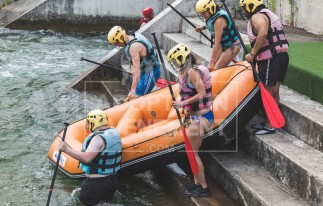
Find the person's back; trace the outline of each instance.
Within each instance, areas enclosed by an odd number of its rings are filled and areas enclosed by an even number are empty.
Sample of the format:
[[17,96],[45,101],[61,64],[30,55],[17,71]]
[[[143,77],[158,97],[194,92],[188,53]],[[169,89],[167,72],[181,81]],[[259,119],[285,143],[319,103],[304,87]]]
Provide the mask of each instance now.
[[125,47],[125,52],[130,62],[133,67],[133,78],[130,91],[126,99],[128,101],[151,92],[160,76],[160,64],[159,59],[157,53],[148,39],[139,33],[135,33],[134,36],[126,34],[125,30],[119,26],[115,26],[109,31],[108,36],[108,42],[116,46]]
[[107,126],[108,120],[105,112],[101,110],[93,110],[87,115],[85,128],[89,132],[93,132],[87,136],[83,143],[81,152],[70,147],[64,142],[60,141],[59,146],[59,150],[80,161],[80,168],[84,171],[86,178],[83,182],[80,193],[79,198],[82,203],[86,205],[93,205],[103,201],[109,202],[112,199],[117,187],[117,173],[120,169],[122,146],[120,135],[116,129]]

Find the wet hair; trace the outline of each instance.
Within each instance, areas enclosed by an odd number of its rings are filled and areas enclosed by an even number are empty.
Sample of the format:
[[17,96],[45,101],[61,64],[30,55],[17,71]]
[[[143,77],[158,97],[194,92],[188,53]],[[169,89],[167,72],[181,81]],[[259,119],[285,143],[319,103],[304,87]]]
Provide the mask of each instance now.
[[191,54],[190,53],[191,59],[192,66],[193,65],[201,64],[196,58],[196,57]]

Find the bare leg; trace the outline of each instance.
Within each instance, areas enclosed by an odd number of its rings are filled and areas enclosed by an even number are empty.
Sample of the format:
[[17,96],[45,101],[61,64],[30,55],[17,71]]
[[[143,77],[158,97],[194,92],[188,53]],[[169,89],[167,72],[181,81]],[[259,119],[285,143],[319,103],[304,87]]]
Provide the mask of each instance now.
[[228,48],[224,51],[216,62],[215,67],[217,68],[221,68],[225,67],[236,57],[240,50],[240,48],[239,46],[235,46],[232,52],[231,48]]
[[194,155],[196,159],[198,166],[198,171],[197,175],[194,175],[194,180],[195,184],[201,184],[202,188],[207,188],[207,184],[205,178],[204,166],[202,161],[199,156],[198,152],[203,140],[203,137],[204,133],[209,126],[209,122],[205,119],[201,118],[199,123],[192,122],[189,127],[188,130],[187,134],[191,144],[194,151]]

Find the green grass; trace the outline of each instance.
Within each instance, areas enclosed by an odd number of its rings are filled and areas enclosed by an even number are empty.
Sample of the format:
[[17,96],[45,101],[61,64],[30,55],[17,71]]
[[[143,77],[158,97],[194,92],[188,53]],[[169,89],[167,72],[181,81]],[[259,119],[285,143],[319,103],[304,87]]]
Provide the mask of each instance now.
[[[314,100],[319,102],[323,104],[323,42],[294,42],[289,44],[289,66],[285,77],[284,84],[293,89],[309,97]],[[249,52],[250,50],[250,45],[246,45]]]
[[307,43],[291,43],[289,48],[290,64],[291,66],[299,68],[312,74],[323,78],[323,42],[309,42]]
[[316,101],[323,103],[323,42],[307,42],[305,43],[291,43],[289,49],[289,55],[290,59],[289,66],[285,79],[284,83],[288,86],[302,93]]

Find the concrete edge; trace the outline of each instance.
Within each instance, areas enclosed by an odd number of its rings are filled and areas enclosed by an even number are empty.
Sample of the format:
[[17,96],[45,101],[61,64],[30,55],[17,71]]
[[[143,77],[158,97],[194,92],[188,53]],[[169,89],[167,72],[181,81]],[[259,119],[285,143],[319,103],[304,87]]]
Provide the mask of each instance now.
[[323,154],[314,148],[302,142],[295,137],[281,130],[276,132],[276,134],[259,136],[253,135],[251,130],[244,130],[245,134],[240,137],[242,141],[239,141],[247,152],[247,153],[260,162],[275,179],[283,184],[293,192],[305,200],[314,205],[319,205],[323,204],[323,167],[320,165],[323,158]]

